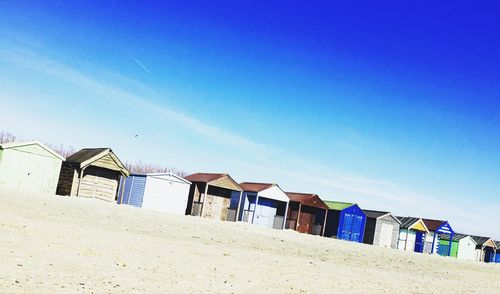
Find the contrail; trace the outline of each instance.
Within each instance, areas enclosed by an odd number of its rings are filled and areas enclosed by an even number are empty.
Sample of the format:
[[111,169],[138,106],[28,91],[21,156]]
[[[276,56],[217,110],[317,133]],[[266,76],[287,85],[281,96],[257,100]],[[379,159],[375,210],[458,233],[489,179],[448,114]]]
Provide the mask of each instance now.
[[151,74],[150,70],[144,65],[136,58],[131,54],[128,55],[142,68],[149,74]]

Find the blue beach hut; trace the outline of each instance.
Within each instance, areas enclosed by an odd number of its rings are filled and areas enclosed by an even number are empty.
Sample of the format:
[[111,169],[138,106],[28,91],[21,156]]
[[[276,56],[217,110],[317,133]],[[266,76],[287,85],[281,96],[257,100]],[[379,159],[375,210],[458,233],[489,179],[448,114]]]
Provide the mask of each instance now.
[[324,236],[329,237],[335,237],[339,239],[361,243],[363,242],[366,220],[366,215],[357,204],[343,202],[329,201],[323,201],[329,207]]

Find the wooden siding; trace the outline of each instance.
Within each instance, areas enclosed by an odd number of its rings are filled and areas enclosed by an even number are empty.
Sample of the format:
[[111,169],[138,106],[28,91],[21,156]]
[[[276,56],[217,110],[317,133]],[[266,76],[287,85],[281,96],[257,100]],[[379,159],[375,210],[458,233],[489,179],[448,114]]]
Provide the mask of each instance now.
[[[225,221],[228,217],[228,213],[231,203],[231,198],[233,190],[214,186],[211,184],[208,185],[208,190],[207,195],[204,195],[206,187],[206,183],[192,183],[189,193],[187,204],[186,214],[191,215],[200,216],[205,218],[216,219]],[[227,183],[223,181],[222,184]],[[202,209],[202,214],[200,215],[201,211]]]
[[117,164],[114,160],[110,155],[111,154],[108,154],[95,161],[90,164],[92,166],[100,167],[106,169],[108,169],[116,171],[121,171],[121,167],[117,165]]
[[225,177],[215,180],[209,183],[210,186],[218,187],[227,189],[229,190],[240,191],[239,185],[238,187],[228,176],[225,176]]
[[[83,197],[96,198],[107,201],[113,202],[116,200],[118,181],[120,174],[119,172],[94,166],[90,166],[85,169],[83,174],[83,178],[80,184],[79,189],[78,196]],[[79,179],[77,179],[77,187]]]
[[59,176],[59,178],[57,188],[57,193],[58,195],[69,196],[69,195],[74,196],[76,195],[76,189],[73,189],[73,183],[76,179],[77,181],[78,174],[75,168],[69,164],[63,163],[61,169]]
[[298,218],[299,204],[298,202],[292,201],[290,202],[289,203],[289,207],[287,215],[286,224],[286,229],[290,229],[295,230],[296,228]]
[[296,230],[301,233],[304,233],[317,235],[321,235],[326,210],[306,205],[300,205],[300,217],[299,214],[299,202],[291,201],[289,205],[286,228]]
[[232,190],[224,189],[226,188],[215,187],[210,184],[208,190],[207,197],[203,201],[203,213],[202,217],[221,220],[225,221],[227,217],[232,195]]
[[220,197],[216,195],[212,195],[208,194],[205,199],[203,205],[203,212],[202,217],[206,218],[222,220],[222,221],[226,220],[227,215],[230,202],[230,198],[226,198]]

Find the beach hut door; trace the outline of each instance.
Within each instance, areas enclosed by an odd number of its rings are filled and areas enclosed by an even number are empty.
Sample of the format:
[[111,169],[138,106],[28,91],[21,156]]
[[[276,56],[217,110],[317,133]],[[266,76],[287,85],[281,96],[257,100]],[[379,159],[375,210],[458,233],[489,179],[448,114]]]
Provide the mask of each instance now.
[[382,223],[380,237],[380,246],[387,248],[390,248],[392,244],[393,229],[394,229],[393,225],[388,224],[386,223]]
[[425,233],[418,231],[416,233],[415,247],[414,251],[417,252],[422,253],[424,248],[425,240]]
[[353,218],[352,224],[351,239],[349,240],[357,242],[361,242],[360,237],[362,222],[362,218],[363,217],[354,215]]
[[346,240],[351,240],[351,236],[353,221],[353,215],[346,213],[344,216],[344,225],[343,223],[341,238],[339,239]]

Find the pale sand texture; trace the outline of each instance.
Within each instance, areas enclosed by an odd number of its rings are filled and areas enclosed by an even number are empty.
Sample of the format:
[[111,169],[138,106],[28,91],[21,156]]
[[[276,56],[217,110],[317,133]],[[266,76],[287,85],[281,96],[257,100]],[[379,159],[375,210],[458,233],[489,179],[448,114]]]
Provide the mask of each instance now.
[[246,224],[222,222],[186,216],[171,215],[89,199],[52,196],[31,196],[0,193],[0,293],[193,293],[330,293],[334,292],[377,293],[500,293],[500,265],[459,261],[455,259],[408,253],[291,232],[260,228]]

